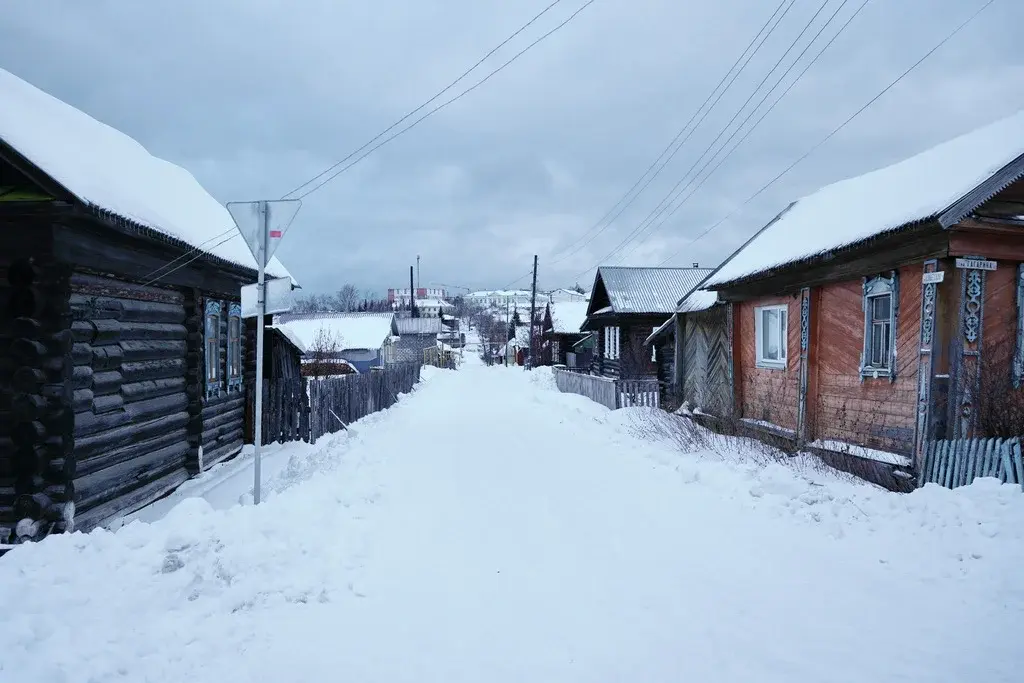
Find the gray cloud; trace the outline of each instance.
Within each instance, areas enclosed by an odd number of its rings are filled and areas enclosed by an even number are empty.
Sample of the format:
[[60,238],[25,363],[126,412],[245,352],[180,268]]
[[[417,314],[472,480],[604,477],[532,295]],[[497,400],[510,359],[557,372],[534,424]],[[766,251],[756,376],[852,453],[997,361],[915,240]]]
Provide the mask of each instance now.
[[[672,0],[598,0],[577,19],[474,92],[418,126],[305,200],[303,211],[279,253],[310,291],[332,290],[347,280],[379,290],[404,281],[409,264],[422,254],[424,280],[476,286],[502,286],[527,271],[534,252],[541,256],[541,282],[552,287],[590,279],[592,266],[637,226],[697,158],[821,3],[799,0],[759,55],[664,172],[621,218],[574,256],[563,252],[610,208],[684,124],[777,3],[749,0],[681,4]],[[84,3],[53,0],[11,4],[0,27],[0,66],[140,140],[150,151],[185,166],[220,200],[280,195],[339,159],[448,82],[551,0],[514,3],[446,2],[335,3],[327,0],[115,1]],[[887,164],[1024,106],[1024,60],[1015,33],[1024,22],[1024,4],[1001,0],[868,111],[742,212],[696,243],[689,241],[796,159],[983,3],[958,0],[874,0],[741,147],[677,212],[624,259],[627,264],[656,263],[680,249],[676,264],[717,262],[790,201],[830,182]],[[487,63],[497,65],[583,3],[569,0]],[[839,16],[846,17],[860,1],[851,0]]]

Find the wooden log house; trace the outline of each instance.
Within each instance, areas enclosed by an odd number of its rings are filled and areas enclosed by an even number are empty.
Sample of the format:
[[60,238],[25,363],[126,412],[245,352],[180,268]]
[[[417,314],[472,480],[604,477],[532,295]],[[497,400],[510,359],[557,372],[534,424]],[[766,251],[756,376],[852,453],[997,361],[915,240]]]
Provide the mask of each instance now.
[[593,374],[628,379],[657,376],[657,368],[652,352],[646,344],[647,338],[673,315],[681,294],[690,291],[712,271],[707,268],[655,268],[602,266],[597,270],[583,330],[597,332],[597,346],[592,368]]
[[700,289],[715,293],[723,314],[720,323],[730,356],[720,372],[730,373],[728,413],[755,427],[788,437],[793,444],[824,452],[851,452],[895,474],[920,468],[929,440],[1024,436],[1024,115],[1023,111],[886,168],[833,184],[789,206],[710,276]]
[[[0,543],[34,540],[53,532],[90,529],[147,504],[201,470],[240,451],[243,443],[244,390],[243,383],[247,329],[240,316],[240,286],[255,281],[255,263],[228,214],[185,170],[149,155],[138,143],[0,69],[0,248]],[[269,269],[273,276],[289,276],[276,258]]]

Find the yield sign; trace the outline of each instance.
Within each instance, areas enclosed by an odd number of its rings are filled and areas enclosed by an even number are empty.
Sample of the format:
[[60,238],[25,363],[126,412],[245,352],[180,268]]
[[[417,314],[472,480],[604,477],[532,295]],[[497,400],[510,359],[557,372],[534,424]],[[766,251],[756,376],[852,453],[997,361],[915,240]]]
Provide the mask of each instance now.
[[[301,205],[301,200],[270,200],[243,202],[229,202],[226,206],[259,266],[265,266],[276,250],[286,231],[293,221]],[[262,247],[266,238],[266,249]]]

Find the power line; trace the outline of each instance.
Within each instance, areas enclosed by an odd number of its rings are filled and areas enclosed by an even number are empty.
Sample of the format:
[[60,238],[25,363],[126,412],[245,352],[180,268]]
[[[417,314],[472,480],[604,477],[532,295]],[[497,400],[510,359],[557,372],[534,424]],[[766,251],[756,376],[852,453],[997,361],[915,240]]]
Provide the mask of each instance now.
[[[283,200],[319,179],[351,158],[438,98],[462,80],[500,49],[514,39],[562,1],[555,0],[485,55],[457,78],[429,99],[397,120],[359,148],[355,150],[343,159],[284,195]],[[431,110],[408,126],[373,147],[355,160],[299,196],[300,200],[320,188],[382,146],[414,127],[426,118],[468,94],[515,61],[533,47],[564,26],[596,0],[589,0],[554,28],[543,35],[465,91]],[[233,228],[211,238],[151,272],[146,276],[147,284],[151,284],[189,264],[201,256],[187,257],[197,254],[201,255],[206,245],[215,240],[235,232],[236,228]],[[160,273],[180,260],[188,258],[186,262],[165,272]],[[208,248],[215,248],[229,240],[223,240]]]
[[428,111],[404,128],[384,139],[353,160],[298,196],[301,199],[316,191],[364,159],[378,149],[416,126],[427,118],[472,92],[510,65],[535,46],[562,28],[593,3],[596,0],[588,0],[584,4],[556,26],[532,42],[519,52],[477,82],[461,93]]
[[[644,230],[655,220],[661,216],[674,199],[674,194],[733,124],[751,101],[798,43],[830,1],[824,0],[815,13],[761,81],[754,89],[712,141],[657,206],[621,241],[608,253],[600,261],[609,259]],[[795,61],[768,92],[770,93],[793,67]]]
[[[695,238],[687,243],[687,247],[695,243],[713,231],[719,226],[768,189],[837,134],[937,51],[995,2],[995,0],[989,0],[964,21],[883,89],[805,153],[744,201],[723,218],[710,226]],[[658,265],[665,265],[683,251],[682,247]]]
[[[782,0],[773,13],[750,41],[691,117],[627,192],[611,207],[605,215],[582,235],[565,247],[562,251],[572,250],[576,244],[583,242],[579,247],[552,262],[551,266],[561,262],[578,252],[602,233],[639,197],[689,139],[707,115],[717,104],[778,25],[794,4],[795,0]],[[676,144],[704,108],[728,79],[729,82],[704,114],[701,120],[676,147]],[[738,70],[736,68],[786,4],[789,1],[789,6]],[[643,187],[622,207],[615,211],[642,183]],[[606,224],[589,239],[585,238],[601,225]],[[663,162],[644,184],[645,179],[657,165]],[[674,145],[676,149],[662,162]]]
[[849,25],[871,0],[864,0],[832,37],[805,66],[778,98],[776,98],[739,140],[681,201],[677,203],[665,214],[671,204],[677,200],[727,147],[798,63],[840,12],[849,0],[844,0],[781,76],[724,142],[694,175],[686,185],[676,193],[660,213],[660,220],[655,224],[653,222],[641,231],[648,233],[639,241],[634,243],[630,249],[619,257],[619,263],[630,255],[660,229],[662,225],[696,194],[710,178],[732,155],[753,132],[770,112],[774,109]]
[[285,194],[281,198],[286,198],[318,180],[365,149],[406,120],[420,111],[463,80],[499,50],[514,39],[562,1],[563,0],[555,0],[495,47],[488,52],[469,68],[430,98],[404,115],[361,146],[351,152],[345,157],[310,179]]

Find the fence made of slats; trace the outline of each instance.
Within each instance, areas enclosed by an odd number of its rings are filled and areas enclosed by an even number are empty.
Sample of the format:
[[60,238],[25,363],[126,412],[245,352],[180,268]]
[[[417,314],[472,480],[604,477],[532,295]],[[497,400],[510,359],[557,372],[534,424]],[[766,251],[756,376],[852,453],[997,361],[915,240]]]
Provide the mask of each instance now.
[[337,432],[365,416],[392,406],[401,394],[410,392],[419,379],[421,364],[408,363],[391,365],[365,373],[310,380],[309,385],[309,440],[315,441],[325,434]]
[[1024,460],[1022,456],[1022,437],[1008,439],[997,438],[981,439],[937,440],[926,443],[925,459],[919,474],[919,484],[934,483],[950,488],[968,485],[979,477],[994,477],[1005,483],[1018,484],[1024,488]]
[[585,396],[590,399],[613,410],[617,408],[617,393],[615,380],[599,376],[573,372],[559,368],[553,368],[557,388],[563,393],[573,393]]
[[624,379],[616,380],[618,403],[618,407],[622,408],[629,407],[651,407],[656,408],[660,406],[659,381],[655,378],[643,378],[639,379]]

